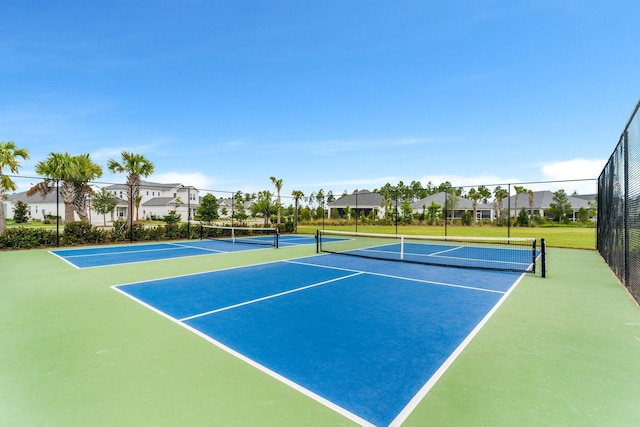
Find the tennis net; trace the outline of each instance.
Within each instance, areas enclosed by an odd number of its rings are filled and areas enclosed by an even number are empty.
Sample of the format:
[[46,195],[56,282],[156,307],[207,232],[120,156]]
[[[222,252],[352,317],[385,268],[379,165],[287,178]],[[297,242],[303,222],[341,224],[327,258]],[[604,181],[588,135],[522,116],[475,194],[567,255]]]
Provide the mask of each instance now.
[[317,253],[332,253],[378,259],[424,264],[458,267],[535,273],[537,261],[541,264],[540,268],[543,278],[545,273],[545,244],[542,238],[538,248],[536,239],[531,238],[455,237],[394,235],[346,232],[327,230],[317,230]]
[[278,228],[248,227],[206,225],[201,225],[200,234],[200,239],[214,239],[234,243],[252,244],[272,246],[278,249],[279,235]]

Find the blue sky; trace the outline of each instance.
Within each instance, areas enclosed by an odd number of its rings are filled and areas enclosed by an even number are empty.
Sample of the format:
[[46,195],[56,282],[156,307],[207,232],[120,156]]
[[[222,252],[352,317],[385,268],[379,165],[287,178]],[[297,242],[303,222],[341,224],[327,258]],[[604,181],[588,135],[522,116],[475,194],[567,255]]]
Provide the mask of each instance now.
[[[449,179],[455,186],[598,177],[639,97],[637,90],[640,61],[636,48],[640,35],[637,2],[612,0],[458,1],[281,1],[115,0],[104,2],[70,0],[55,2],[2,1],[0,21],[0,140],[12,140],[31,151],[31,160],[22,163],[21,175],[33,175],[36,162],[45,159],[49,152],[90,153],[94,161],[106,168],[102,181],[123,182],[125,176],[108,174],[105,163],[125,150],[145,155],[155,166],[154,181],[186,183],[204,189],[243,191],[273,190],[270,175],[283,180],[283,196],[299,189],[308,194],[321,188],[336,193],[417,180],[437,184]],[[562,185],[568,191],[595,192],[595,183]]]

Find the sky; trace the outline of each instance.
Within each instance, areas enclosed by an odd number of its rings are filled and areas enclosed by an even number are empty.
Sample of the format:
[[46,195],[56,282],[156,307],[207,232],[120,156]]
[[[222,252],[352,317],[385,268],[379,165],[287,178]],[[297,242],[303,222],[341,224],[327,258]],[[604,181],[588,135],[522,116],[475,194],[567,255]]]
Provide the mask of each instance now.
[[[274,189],[269,177],[281,178],[283,196],[297,189],[308,195],[320,189],[337,194],[415,181],[467,186],[597,178],[615,146],[638,100],[640,25],[636,22],[640,5],[637,1],[520,0],[396,1],[363,0],[255,1],[155,0],[67,1],[0,0],[0,139],[30,150],[31,159],[21,162],[20,175],[35,176],[35,165],[51,152],[86,153],[105,170],[100,181],[122,183],[126,177],[108,172],[107,159],[120,160],[122,150],[143,155],[156,166],[150,181],[194,185],[199,189],[251,192]],[[596,193],[594,180],[558,183],[568,193]],[[34,180],[19,179],[19,190],[26,190]]]

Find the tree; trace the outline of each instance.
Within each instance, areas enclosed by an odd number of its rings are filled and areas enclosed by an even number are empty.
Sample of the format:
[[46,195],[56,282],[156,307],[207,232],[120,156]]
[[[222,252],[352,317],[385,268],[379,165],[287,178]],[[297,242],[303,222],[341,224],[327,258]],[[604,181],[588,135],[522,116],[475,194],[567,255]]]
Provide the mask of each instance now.
[[526,194],[528,191],[525,187],[521,186],[514,186],[515,193],[514,200],[514,211],[518,216],[518,203],[519,195],[522,194]]
[[181,214],[179,214],[174,210],[173,210],[163,217],[163,221],[167,224],[169,225],[176,224],[181,221]]
[[483,185],[478,187],[478,191],[481,195],[482,196],[481,200],[483,204],[487,204],[488,202],[489,197],[491,197],[491,191],[485,186]]
[[353,213],[353,209],[349,206],[347,204],[343,210],[343,211],[345,215],[345,219],[350,220]]
[[467,210],[465,210],[462,215],[461,220],[461,225],[466,226],[468,226],[472,224],[472,222],[471,213]]
[[[108,160],[107,166],[110,171],[114,173],[127,173],[127,199],[130,203],[131,208],[139,194],[141,182],[141,177],[147,177],[154,173],[154,165],[142,155],[123,151],[121,154],[121,162],[111,159]],[[131,218],[132,213],[128,209],[128,217]]]
[[411,223],[412,219],[412,213],[411,200],[407,198],[408,199],[403,199],[401,206],[401,210],[403,217],[403,222],[407,224]]
[[277,205],[272,201],[273,194],[266,190],[258,193],[256,200],[252,204],[250,208],[253,216],[263,215],[264,219],[264,225],[268,226],[270,217],[277,212]]
[[331,203],[331,202],[335,201],[335,197],[332,191],[330,189],[327,193],[326,198],[327,203]]
[[74,216],[73,202],[74,198],[72,182],[70,181],[71,175],[71,156],[67,153],[53,153],[52,151],[46,159],[37,163],[35,169],[38,174],[45,177],[43,181],[35,185],[28,190],[27,195],[31,196],[39,192],[43,196],[54,191],[59,187],[59,194],[62,198],[64,205],[64,222],[73,222]]
[[28,149],[18,148],[13,141],[0,141],[0,235],[6,230],[6,222],[3,201],[5,197],[5,193],[11,191],[15,191],[17,187],[11,178],[3,173],[3,169],[7,168],[11,174],[17,174],[20,166],[19,159],[25,160],[29,159],[29,153]]
[[412,181],[410,185],[412,198],[414,200],[419,200],[426,197],[427,195],[427,190],[423,188],[423,187],[420,181]]
[[210,223],[214,220],[219,218],[218,210],[219,206],[217,199],[213,194],[207,194],[203,196],[203,197],[200,205],[197,210],[197,214],[200,220]]
[[103,172],[101,167],[92,161],[89,154],[82,154],[72,157],[74,198],[73,202],[75,211],[78,215],[81,221],[89,223],[90,221],[87,211],[89,204],[88,199],[95,193],[88,183],[96,178],[101,177]]
[[136,213],[135,220],[138,221],[139,219],[139,210],[143,197],[142,195],[138,195],[135,197],[135,201],[134,206],[135,204]]
[[561,189],[553,193],[552,201],[548,210],[549,214],[558,222],[566,222],[568,221],[567,217],[573,215],[573,209],[564,190]]
[[92,207],[95,212],[103,215],[103,225],[106,226],[106,214],[113,214],[118,202],[117,198],[109,191],[104,188],[101,188],[100,192],[94,195],[92,201]]
[[29,189],[28,196],[38,193],[45,195],[54,191],[58,185],[65,208],[65,222],[74,222],[74,212],[78,214],[81,221],[88,223],[89,219],[87,211],[89,197],[93,192],[88,182],[102,175],[102,168],[92,161],[89,154],[84,154],[72,156],[68,153],[52,153],[45,160],[37,163],[35,169],[38,174],[44,176],[45,180]]
[[583,207],[580,207],[577,214],[578,220],[579,221],[585,223],[589,221],[590,216],[589,215],[589,210]]
[[270,179],[274,185],[276,189],[277,195],[277,225],[279,226],[281,221],[280,220],[281,199],[280,194],[282,187],[283,183],[282,179],[277,179],[273,176],[271,176]]
[[441,209],[441,205],[437,204],[436,203],[432,201],[431,205],[427,207],[427,218],[430,222],[434,222],[438,217]]
[[533,221],[534,216],[535,198],[535,194],[533,190],[528,190],[528,197],[530,212],[530,216]]
[[[295,207],[294,220],[294,229],[297,233],[298,216],[298,212],[299,204],[300,199],[304,197],[304,193],[302,191],[298,190],[294,190],[292,191],[292,195],[294,198]],[[333,196],[332,192],[329,192],[330,197],[334,197]]]
[[232,203],[233,211],[232,220],[236,219],[242,224],[244,224],[247,218],[245,207],[245,201],[248,201],[247,196],[243,197],[242,193],[239,190],[233,197]]
[[520,226],[529,226],[529,218],[526,210],[523,206],[520,211],[517,217],[517,225]]
[[497,186],[494,190],[495,204],[496,220],[499,221],[501,220],[503,207],[503,200],[508,197],[508,192],[500,186]]
[[477,224],[477,208],[478,202],[482,197],[482,196],[479,191],[474,188],[471,188],[468,192],[468,197],[472,200],[473,212],[473,222]]
[[19,199],[16,203],[14,210],[14,221],[19,224],[27,223],[28,221],[28,205],[24,202],[20,200]]
[[459,196],[456,189],[452,188],[448,188],[446,191],[446,196],[445,211],[450,213],[450,217],[452,221],[455,215],[455,211],[459,204]]
[[325,193],[323,189],[320,189],[316,194],[316,200],[318,204],[319,205],[317,209],[316,216],[318,216],[324,219],[325,213]]

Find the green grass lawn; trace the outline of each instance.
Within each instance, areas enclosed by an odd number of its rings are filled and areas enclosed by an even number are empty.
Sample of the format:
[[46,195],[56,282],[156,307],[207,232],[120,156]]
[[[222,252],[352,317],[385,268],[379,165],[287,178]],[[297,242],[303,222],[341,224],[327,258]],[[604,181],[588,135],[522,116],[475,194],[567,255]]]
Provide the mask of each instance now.
[[[446,236],[506,237],[509,233],[511,237],[545,238],[549,247],[556,247],[586,249],[595,249],[596,243],[596,228],[560,227],[512,227],[510,230],[506,227],[482,226],[446,226]],[[430,226],[398,225],[397,234],[410,235],[420,235],[445,236],[445,226]],[[365,233],[395,234],[396,226],[359,225],[357,231]],[[298,232],[305,234],[314,234],[318,228],[322,228],[322,225],[298,225]],[[356,231],[355,225],[333,225],[325,224],[324,228],[329,230],[350,231]]]

